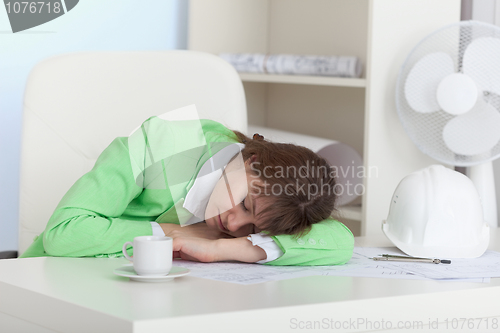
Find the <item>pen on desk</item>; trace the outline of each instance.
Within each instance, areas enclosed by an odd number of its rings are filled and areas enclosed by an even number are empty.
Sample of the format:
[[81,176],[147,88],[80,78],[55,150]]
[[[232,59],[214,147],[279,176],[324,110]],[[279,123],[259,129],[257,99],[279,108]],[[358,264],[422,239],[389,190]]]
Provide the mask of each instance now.
[[383,254],[379,257],[373,257],[372,259],[376,261],[390,261],[411,262],[433,263],[436,264],[451,264],[451,260],[440,259],[426,258],[417,257],[403,256],[395,255]]

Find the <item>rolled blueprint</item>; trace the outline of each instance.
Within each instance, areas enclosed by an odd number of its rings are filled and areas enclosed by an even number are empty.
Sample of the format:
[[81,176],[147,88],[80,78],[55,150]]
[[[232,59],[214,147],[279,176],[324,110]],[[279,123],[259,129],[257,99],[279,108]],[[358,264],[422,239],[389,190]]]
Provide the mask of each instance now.
[[264,54],[250,54],[246,53],[232,54],[224,53],[219,56],[231,64],[239,72],[261,73],[265,73],[264,62],[266,55]]
[[238,72],[263,73],[293,75],[312,75],[321,76],[344,77],[357,78],[361,77],[362,67],[358,58],[353,56],[330,56],[308,55],[268,54],[270,55],[261,54],[239,53],[234,54],[230,53],[221,53],[220,57],[232,64]]
[[262,135],[268,140],[275,142],[286,143],[291,143],[306,147],[317,153],[317,154],[326,159],[334,171],[336,176],[336,191],[339,195],[337,202],[337,206],[349,204],[363,194],[363,164],[362,159],[356,150],[346,144],[337,141],[305,135],[258,126],[248,125],[248,133],[250,137],[255,133]]

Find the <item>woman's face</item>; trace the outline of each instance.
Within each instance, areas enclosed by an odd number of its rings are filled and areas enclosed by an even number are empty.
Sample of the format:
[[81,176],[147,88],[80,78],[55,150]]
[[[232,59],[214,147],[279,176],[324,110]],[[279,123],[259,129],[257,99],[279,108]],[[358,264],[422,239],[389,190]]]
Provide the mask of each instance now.
[[248,234],[260,232],[259,223],[255,217],[263,207],[262,198],[257,198],[252,193],[252,186],[262,183],[258,177],[252,174],[250,170],[250,159],[244,163],[240,155],[228,164],[223,174],[217,183],[210,197],[205,214],[205,221],[209,227],[216,228],[223,232],[231,235],[237,237],[247,236]]

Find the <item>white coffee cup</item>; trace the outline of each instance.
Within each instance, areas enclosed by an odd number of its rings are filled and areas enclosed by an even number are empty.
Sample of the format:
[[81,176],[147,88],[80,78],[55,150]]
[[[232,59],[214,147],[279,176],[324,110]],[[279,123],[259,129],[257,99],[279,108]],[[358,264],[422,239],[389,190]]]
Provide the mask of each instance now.
[[[172,238],[168,237],[148,236],[140,236],[134,238],[133,242],[127,242],[123,245],[122,252],[127,259],[133,262],[134,269],[138,275],[159,276],[167,275],[170,271],[172,267]],[[129,245],[133,246],[133,257],[130,257],[127,252],[127,246]]]

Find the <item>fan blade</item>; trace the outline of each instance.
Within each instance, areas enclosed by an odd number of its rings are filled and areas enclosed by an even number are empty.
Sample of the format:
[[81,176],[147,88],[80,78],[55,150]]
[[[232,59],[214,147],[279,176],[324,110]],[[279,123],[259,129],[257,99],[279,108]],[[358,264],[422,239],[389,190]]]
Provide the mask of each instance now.
[[500,140],[500,113],[493,107],[485,102],[478,101],[476,107],[469,112],[454,118],[445,125],[443,131],[443,139],[447,147],[456,154],[470,156],[487,152],[493,148]]
[[441,52],[437,52],[426,55],[415,64],[410,71],[406,79],[404,90],[406,99],[411,108],[417,112],[424,113],[428,113],[440,110],[436,95],[437,88],[442,79],[450,74],[454,73],[454,64],[453,60],[447,53]]
[[482,91],[492,91],[500,95],[500,39],[491,37],[483,37],[472,41],[465,51],[463,59],[463,72],[471,77]]

